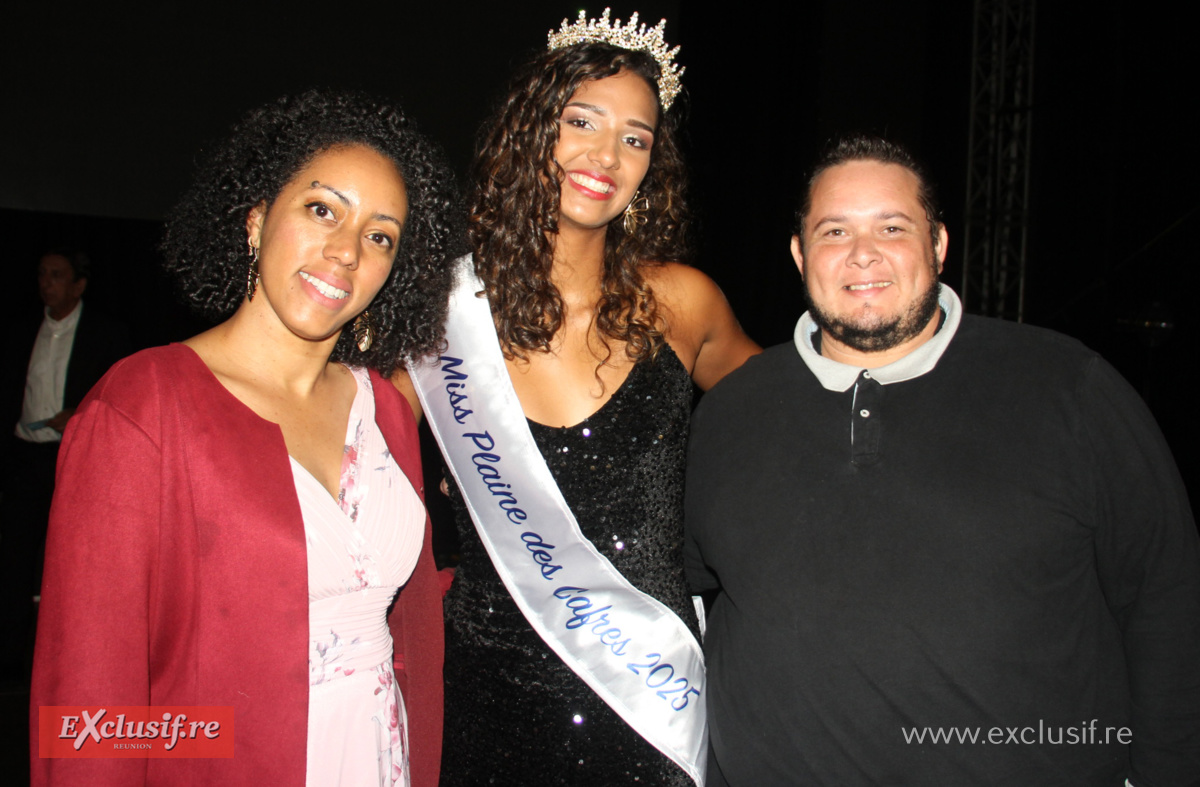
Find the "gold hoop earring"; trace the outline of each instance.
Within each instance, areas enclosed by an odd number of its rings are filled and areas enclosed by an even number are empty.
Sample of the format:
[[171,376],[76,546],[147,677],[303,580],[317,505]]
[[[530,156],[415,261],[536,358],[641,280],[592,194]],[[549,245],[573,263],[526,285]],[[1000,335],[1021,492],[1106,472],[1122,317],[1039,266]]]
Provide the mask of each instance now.
[[368,311],[363,311],[356,319],[352,328],[355,341],[360,352],[366,352],[371,348],[374,337],[374,326],[370,315]]
[[258,249],[252,242],[248,241],[248,254],[250,258],[247,275],[246,284],[246,296],[248,300],[253,300],[260,278],[258,267],[258,262],[259,258]]
[[644,226],[649,220],[644,214],[650,208],[649,199],[641,195],[638,191],[625,209],[622,225],[626,235],[634,235],[639,227]]

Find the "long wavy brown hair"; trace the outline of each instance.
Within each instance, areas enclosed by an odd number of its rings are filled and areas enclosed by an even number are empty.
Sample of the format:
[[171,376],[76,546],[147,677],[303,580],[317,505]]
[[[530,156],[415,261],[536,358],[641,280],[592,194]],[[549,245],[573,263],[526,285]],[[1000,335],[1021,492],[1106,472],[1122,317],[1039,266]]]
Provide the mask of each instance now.
[[[606,78],[626,69],[643,77],[657,96],[658,65],[649,54],[592,42],[541,54],[519,70],[483,132],[473,171],[473,187],[468,224],[476,271],[486,288],[506,356],[525,358],[528,351],[546,351],[563,322],[564,307],[560,293],[550,280],[562,182],[565,174],[554,158],[561,113],[573,94],[587,81]],[[648,200],[647,221],[632,234],[625,233],[620,215],[607,227],[601,299],[598,303],[594,326],[608,353],[602,363],[612,356],[611,342],[622,343],[633,361],[655,356],[665,341],[658,306],[643,274],[647,267],[688,258],[686,170],[676,138],[677,115],[660,111],[648,172],[641,184],[639,197]]]

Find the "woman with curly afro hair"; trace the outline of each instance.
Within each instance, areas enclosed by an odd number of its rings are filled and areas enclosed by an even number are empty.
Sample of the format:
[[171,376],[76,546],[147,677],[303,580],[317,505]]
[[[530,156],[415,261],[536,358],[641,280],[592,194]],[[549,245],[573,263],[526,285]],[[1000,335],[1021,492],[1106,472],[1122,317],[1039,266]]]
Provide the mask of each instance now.
[[[683,573],[682,499],[685,443],[694,383],[706,390],[760,349],[742,332],[717,286],[706,275],[681,263],[687,255],[686,171],[676,139],[677,114],[668,110],[678,83],[649,51],[586,33],[579,40],[554,42],[518,72],[494,115],[484,124],[467,215],[474,272],[490,309],[503,359],[522,413],[581,534],[621,578],[677,615],[681,633],[698,636],[698,624]],[[534,629],[503,580],[524,564],[496,568],[453,481],[462,559],[446,602],[446,730],[442,785],[509,784],[692,784],[692,778],[607,704],[610,686],[594,687]],[[467,494],[485,468],[452,467]],[[564,546],[557,542],[533,557],[549,565]]]
[[219,325],[180,344],[147,350],[117,364],[83,402],[65,435],[51,524],[34,677],[34,705],[211,706],[226,710],[227,758],[204,757],[208,739],[192,743],[200,758],[33,759],[34,784],[437,785],[441,736],[441,607],[431,553],[412,408],[387,380],[396,368],[438,350],[452,273],[447,261],[459,236],[452,175],[396,105],[351,93],[311,92],[278,100],[251,113],[209,159],[167,225],[164,255],[190,303]]

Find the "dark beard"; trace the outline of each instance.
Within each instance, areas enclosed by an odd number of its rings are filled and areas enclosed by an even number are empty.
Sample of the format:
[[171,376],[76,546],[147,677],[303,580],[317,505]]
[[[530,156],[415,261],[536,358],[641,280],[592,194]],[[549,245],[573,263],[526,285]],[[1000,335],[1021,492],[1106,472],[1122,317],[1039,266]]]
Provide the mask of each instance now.
[[936,275],[933,281],[922,297],[911,305],[909,309],[888,322],[871,325],[854,325],[824,312],[814,303],[806,283],[804,290],[810,314],[825,335],[860,352],[880,352],[892,349],[917,336],[925,329],[938,312],[939,305],[938,300],[939,286]]

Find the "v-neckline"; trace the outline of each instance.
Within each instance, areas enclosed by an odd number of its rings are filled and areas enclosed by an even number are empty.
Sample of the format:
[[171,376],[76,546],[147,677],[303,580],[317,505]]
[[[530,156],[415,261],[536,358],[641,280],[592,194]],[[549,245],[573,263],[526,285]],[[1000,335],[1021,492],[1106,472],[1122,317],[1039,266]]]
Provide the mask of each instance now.
[[346,455],[346,448],[352,444],[347,442],[351,437],[350,432],[356,413],[356,406],[359,402],[359,397],[366,395],[366,390],[352,368],[345,367],[355,382],[356,390],[347,415],[342,442],[342,460],[339,466],[338,477],[338,491],[336,495],[331,493],[312,472],[289,452],[288,457],[293,466],[301,468],[305,473],[325,494],[342,513],[353,523],[354,519],[341,507],[346,491],[345,480],[347,476]]
[[604,413],[630,386],[631,380],[648,364],[661,361],[664,353],[670,353],[672,357],[676,355],[669,342],[664,342],[659,354],[653,358],[645,358],[633,364],[629,372],[613,392],[611,396],[593,412],[583,419],[574,424],[562,426],[553,426],[544,424],[526,416],[526,420],[531,426],[547,430],[561,431],[578,429]]
[[[283,435],[283,430],[279,423],[269,420],[261,415],[234,394],[194,348],[183,342],[176,342],[171,345],[186,349],[195,362],[203,369],[215,384],[231,402],[253,417],[273,427],[277,432],[286,451],[287,442]],[[288,452],[288,458],[308,474],[334,503],[338,504],[343,489],[341,485],[343,463],[339,468],[339,486],[338,495],[331,494],[309,469],[299,462]],[[343,451],[346,444],[345,437],[349,430],[350,420],[353,416],[355,403],[364,390],[353,370],[348,366],[342,364],[355,382],[356,391],[347,415],[346,427],[343,433]]]

